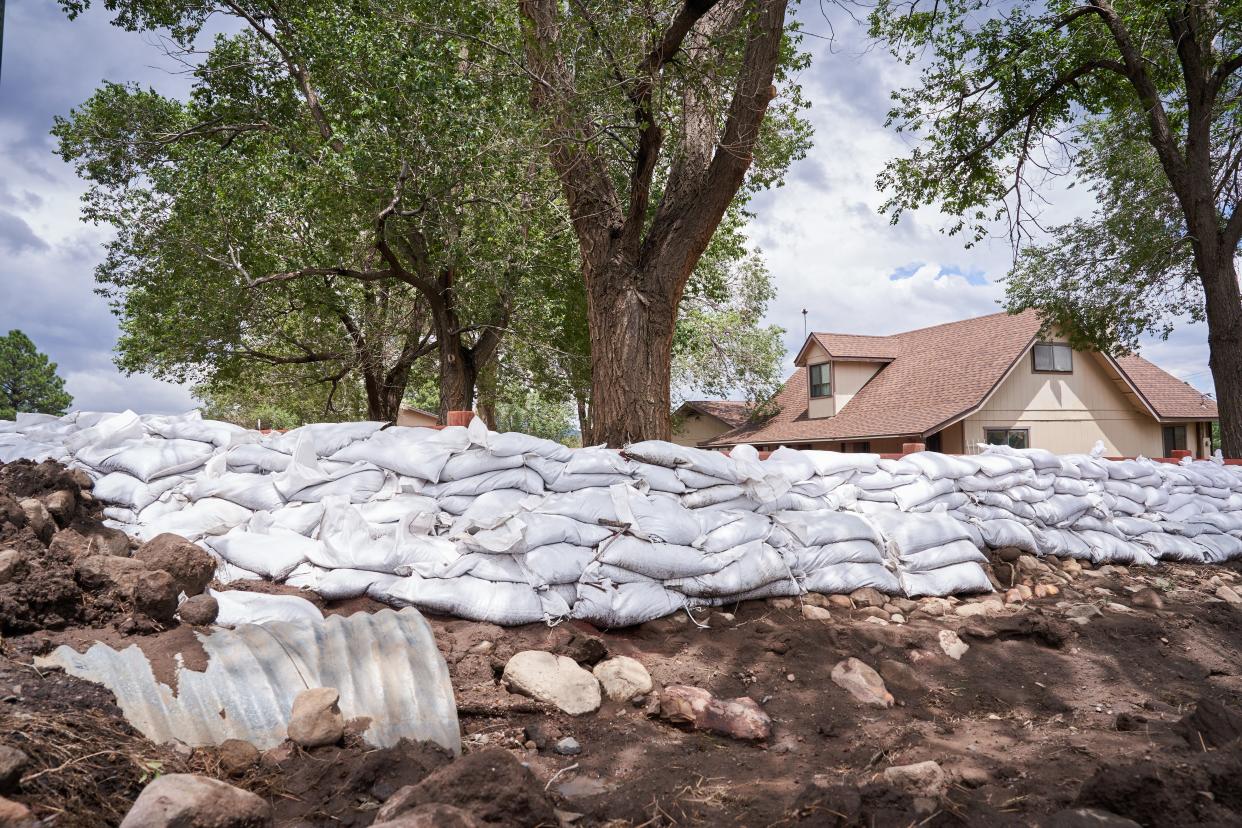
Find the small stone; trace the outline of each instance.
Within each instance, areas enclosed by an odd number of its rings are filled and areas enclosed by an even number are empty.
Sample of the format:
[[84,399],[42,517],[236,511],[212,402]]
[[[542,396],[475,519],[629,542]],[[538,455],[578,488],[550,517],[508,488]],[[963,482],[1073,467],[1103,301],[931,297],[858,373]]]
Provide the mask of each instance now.
[[1020,603],[1023,599],[1018,589],[1016,588],[1011,588],[1005,592],[1004,599],[1005,603]]
[[799,605],[795,599],[786,597],[768,599],[768,603],[772,608],[780,610],[793,610]]
[[208,552],[180,536],[170,533],[163,533],[144,543],[133,555],[135,559],[144,562],[149,569],[162,570],[172,574],[179,591],[189,596],[201,594],[214,576],[216,564]]
[[554,748],[555,753],[565,756],[572,756],[581,753],[581,746],[577,740],[572,737],[565,737],[557,742]]
[[595,665],[592,671],[606,697],[614,701],[625,702],[648,693],[653,689],[653,682],[647,669],[635,659],[625,656],[617,656]]
[[20,506],[27,519],[27,524],[41,541],[48,543],[57,529],[54,518],[44,503],[34,498],[27,498],[20,501]]
[[71,490],[58,490],[40,498],[50,514],[55,518],[57,524],[63,527],[72,521],[77,508],[77,497]]
[[48,547],[52,553],[64,556],[73,561],[94,554],[98,551],[95,544],[73,528],[66,528],[56,532],[52,537]]
[[861,616],[872,618],[877,618],[885,621],[889,620],[889,614],[881,608],[870,606],[864,606],[856,610]]
[[1042,584],[1037,584],[1033,590],[1033,596],[1038,599],[1049,597],[1048,585]]
[[1032,599],[1033,595],[1033,591],[1031,587],[1025,584],[1020,584],[1014,589],[1016,589],[1022,601],[1028,601]]
[[131,557],[130,539],[124,532],[116,528],[99,525],[88,527],[84,530],[85,536],[92,549],[92,554],[109,555],[124,557]]
[[42,824],[24,804],[0,796],[0,828],[36,828]]
[[123,572],[117,579],[116,587],[119,594],[126,600],[132,603],[137,611],[157,621],[168,623],[173,621],[177,609],[178,589],[172,575],[164,570]]
[[997,550],[995,554],[1002,561],[1009,563],[1013,563],[1023,556],[1022,550],[1014,547],[1005,547]]
[[991,783],[991,775],[983,768],[973,765],[965,765],[955,768],[953,774],[963,787],[975,789]]
[[1134,821],[1105,810],[1085,807],[1081,808],[1064,809],[1050,815],[1040,824],[1059,828],[1140,828],[1140,824]]
[[999,600],[993,599],[962,604],[956,607],[954,611],[957,616],[964,617],[982,617],[999,614],[1004,611],[1004,606]]
[[1132,611],[1130,607],[1116,602],[1110,602],[1105,605],[1107,609],[1108,609],[1114,612],[1124,613],[1128,613]]
[[1223,601],[1233,605],[1242,605],[1242,596],[1230,586],[1222,585],[1215,590],[1215,596]]
[[147,571],[146,565],[127,557],[107,555],[90,555],[77,560],[74,566],[74,577],[82,587],[89,590],[101,590],[117,586],[124,574]]
[[1043,584],[1044,590],[1047,597],[1052,597],[1058,595],[1060,592],[1060,588],[1052,584]]
[[897,612],[891,614],[889,619],[892,623],[901,624],[906,623],[906,618],[901,612]]
[[191,596],[181,603],[178,609],[178,615],[183,622],[195,626],[204,626],[212,623],[217,619],[219,608],[218,601],[210,595],[204,593]]
[[1028,554],[1019,555],[1014,563],[1017,570],[1028,573],[1037,573],[1048,568],[1040,563],[1035,557]]
[[961,640],[957,633],[951,630],[941,630],[938,635],[939,644],[944,653],[954,660],[960,660],[963,655],[969,650],[969,646]]
[[1092,604],[1087,604],[1076,604],[1071,606],[1065,610],[1066,617],[1072,620],[1087,619],[1102,615],[1101,609]]
[[311,748],[338,743],[344,735],[344,719],[339,706],[339,693],[335,688],[321,687],[301,690],[294,698],[291,717],[287,730],[289,739],[304,748]]
[[812,605],[808,603],[802,606],[802,615],[804,619],[816,621],[831,621],[831,614],[828,610],[821,607]]
[[683,725],[737,739],[759,741],[768,739],[771,735],[772,721],[753,699],[742,697],[726,700],[717,699],[709,692],[701,688],[683,685],[671,685],[664,688],[659,695],[657,714],[660,718],[675,724]]
[[947,776],[939,764],[933,761],[925,761],[913,764],[886,768],[883,773],[884,780],[894,787],[912,794],[930,797],[940,797],[946,792],[948,785]]
[[796,681],[796,675],[792,673],[786,674],[786,680],[791,683]]
[[802,596],[803,604],[827,609],[833,605],[829,596],[812,592]]
[[889,621],[881,617],[874,617],[870,616],[865,618],[864,619],[864,623],[869,623],[878,626],[889,626]]
[[0,745],[0,794],[7,794],[15,792],[19,789],[21,777],[30,763],[29,757],[22,750],[5,745]]
[[0,585],[7,584],[18,576],[24,567],[21,553],[13,549],[0,550]]
[[888,691],[881,676],[868,665],[856,658],[850,657],[834,666],[831,675],[832,681],[847,691],[858,701],[875,706],[887,708],[893,706],[894,698]]
[[1132,604],[1136,607],[1158,610],[1163,609],[1163,600],[1157,591],[1149,587],[1140,589],[1131,596]]
[[601,703],[601,693],[599,681],[572,659],[543,651],[530,650],[517,653],[509,659],[503,671],[502,682],[510,691],[553,704],[569,715],[581,715],[596,711]]
[[919,608],[919,602],[914,600],[898,597],[893,597],[888,600],[896,609],[895,611],[908,615]]
[[914,669],[904,662],[888,659],[880,663],[879,672],[886,684],[899,690],[913,693],[925,691],[926,687],[922,679]]
[[166,774],[156,778],[145,787],[121,823],[121,828],[263,828],[272,824],[271,808],[261,797],[218,780],[191,774]]
[[483,640],[471,646],[467,651],[469,654],[486,654],[491,652],[494,648],[494,642],[487,640]]
[[918,608],[929,616],[938,617],[946,615],[954,611],[953,604],[945,598],[937,597],[922,598],[918,603]]
[[240,739],[226,739],[217,747],[217,755],[222,769],[230,776],[240,776],[259,762],[260,756],[258,749],[248,742]]
[[855,606],[881,608],[889,601],[884,594],[871,587],[865,587],[852,592],[849,596]]
[[854,605],[850,597],[846,595],[834,594],[826,597],[830,605],[842,609],[852,609]]
[[482,828],[483,824],[468,811],[450,804],[436,802],[423,804],[403,813],[391,821],[372,823],[372,828]]

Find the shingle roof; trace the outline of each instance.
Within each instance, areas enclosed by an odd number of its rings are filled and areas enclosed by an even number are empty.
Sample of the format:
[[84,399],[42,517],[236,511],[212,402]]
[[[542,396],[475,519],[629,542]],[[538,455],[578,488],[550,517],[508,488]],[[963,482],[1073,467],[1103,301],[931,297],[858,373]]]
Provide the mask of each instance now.
[[753,407],[750,403],[742,401],[722,400],[691,400],[683,403],[682,408],[689,408],[700,413],[717,418],[734,428],[741,426],[748,421]]
[[1160,418],[1175,418],[1215,419],[1218,415],[1216,402],[1183,381],[1169,374],[1151,362],[1136,355],[1116,357],[1116,362],[1147,403],[1156,411]]
[[[746,443],[773,444],[827,440],[831,441],[928,434],[980,405],[1037,337],[1041,322],[1034,310],[1016,314],[1000,313],[925,328],[886,337],[864,337],[819,333],[812,335],[831,355],[892,359],[831,418],[808,418],[807,368],[797,368],[774,400],[777,413],[762,423],[747,424],[717,437],[710,445]],[[1160,417],[1216,417],[1215,404],[1200,407],[1202,395],[1141,357],[1125,357],[1117,361]]]

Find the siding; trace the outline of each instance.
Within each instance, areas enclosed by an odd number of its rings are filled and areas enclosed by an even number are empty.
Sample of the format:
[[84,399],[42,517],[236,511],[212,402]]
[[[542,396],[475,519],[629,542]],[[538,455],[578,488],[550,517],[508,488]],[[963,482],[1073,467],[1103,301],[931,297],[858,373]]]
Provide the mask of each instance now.
[[837,361],[833,364],[834,381],[835,385],[833,390],[838,410],[844,407],[853,397],[885,364],[877,362]]
[[731,430],[731,426],[719,419],[711,416],[693,412],[686,415],[681,422],[675,425],[672,436],[671,442],[679,445],[696,446],[701,442],[713,439],[727,431]]
[[1111,372],[1093,353],[1074,352],[1072,374],[1034,373],[1029,350],[983,406],[964,421],[964,436],[967,452],[978,452],[976,444],[984,442],[986,428],[1027,428],[1030,432],[1030,445],[1059,453],[1086,452],[1098,441],[1104,441],[1107,454],[1159,456],[1163,451],[1161,427],[1150,415],[1137,409],[1112,381]]

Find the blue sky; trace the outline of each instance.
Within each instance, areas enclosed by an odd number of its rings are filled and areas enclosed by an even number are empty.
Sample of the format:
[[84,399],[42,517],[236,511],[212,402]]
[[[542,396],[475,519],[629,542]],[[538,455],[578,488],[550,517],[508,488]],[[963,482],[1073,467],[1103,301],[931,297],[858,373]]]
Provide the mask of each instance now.
[[[763,250],[779,290],[768,317],[785,328],[790,359],[801,342],[803,307],[812,329],[883,334],[996,311],[1010,257],[1009,240],[1001,238],[966,251],[959,240],[939,232],[945,221],[933,208],[915,212],[894,226],[876,211],[882,200],[873,180],[887,159],[910,149],[906,142],[882,126],[891,86],[912,80],[912,71],[868,45],[862,32],[846,20],[833,20],[836,40],[808,37],[814,64],[800,79],[812,103],[816,146],[791,170],[786,186],[753,200],[752,241]],[[111,363],[118,330],[104,299],[94,294],[93,274],[108,232],[79,220],[81,183],[56,155],[49,132],[54,118],[86,99],[102,80],[142,82],[170,95],[188,87],[179,67],[161,53],[157,39],[112,28],[102,4],[70,23],[51,0],[8,0],[0,84],[0,332],[20,327],[58,364],[78,407],[97,410],[178,411],[194,406],[188,389],[143,376],[123,376]],[[1204,391],[1211,391],[1204,327],[1185,325],[1167,342],[1146,343],[1143,354]],[[1056,222],[1091,209],[1083,188],[1053,192],[1048,219]],[[807,30],[821,36],[830,32],[817,3],[801,7]]]

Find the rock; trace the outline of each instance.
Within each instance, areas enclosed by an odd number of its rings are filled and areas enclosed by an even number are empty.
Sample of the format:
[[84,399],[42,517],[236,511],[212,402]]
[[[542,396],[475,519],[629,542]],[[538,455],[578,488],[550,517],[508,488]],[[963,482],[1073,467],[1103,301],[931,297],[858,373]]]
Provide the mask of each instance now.
[[802,596],[803,604],[826,609],[830,608],[833,604],[830,596],[812,592]]
[[919,602],[910,599],[898,597],[889,598],[889,602],[896,607],[896,611],[908,616],[911,613],[920,608]]
[[1083,623],[1092,618],[1103,614],[1099,608],[1092,604],[1083,604],[1072,605],[1065,610],[1065,616],[1071,620],[1078,621]]
[[1074,559],[1070,558],[1062,561],[1060,567],[1062,572],[1066,573],[1073,576],[1081,575],[1083,571],[1083,568],[1080,562]]
[[178,609],[178,614],[183,622],[191,625],[200,626],[211,624],[215,621],[219,610],[218,601],[211,596],[204,593],[191,596],[181,603]]
[[65,526],[71,522],[77,509],[77,497],[71,490],[58,490],[44,496],[40,499],[59,526]]
[[1242,596],[1230,586],[1222,585],[1215,590],[1215,596],[1224,601],[1233,605],[1242,605]]
[[935,617],[943,616],[953,612],[954,608],[952,603],[948,599],[939,597],[922,598],[918,603],[918,609],[928,615]]
[[953,776],[963,787],[975,789],[991,783],[991,775],[984,769],[975,765],[962,765],[953,769]]
[[1140,824],[1129,819],[1104,810],[1093,808],[1071,808],[1056,812],[1043,819],[1038,823],[1041,828],[1140,828]]
[[174,621],[178,599],[178,588],[171,574],[163,570],[147,570],[121,573],[117,580],[116,587],[119,594],[126,600],[132,603],[137,611],[157,621],[168,623]]
[[89,590],[100,590],[115,587],[119,584],[123,575],[147,571],[147,567],[141,562],[125,557],[106,555],[92,555],[79,559],[74,566],[75,578],[82,587]]
[[477,820],[469,812],[455,806],[443,803],[426,803],[415,808],[390,821],[372,823],[372,828],[482,828],[483,824]]
[[0,796],[0,828],[36,828],[42,824],[24,804]]
[[58,528],[52,515],[43,502],[34,498],[22,499],[19,504],[27,519],[27,524],[41,541],[47,544]]
[[167,774],[156,778],[145,787],[121,823],[122,828],[259,828],[272,825],[271,808],[262,798],[221,781],[191,774]]
[[62,555],[72,561],[97,553],[95,545],[86,537],[74,529],[67,528],[56,532],[52,537],[48,549],[55,554]]
[[889,613],[878,607],[864,606],[856,610],[859,614],[867,618],[874,618],[886,621],[890,618]]
[[260,756],[258,749],[248,742],[240,739],[227,739],[220,744],[217,749],[217,755],[222,769],[230,776],[240,776],[259,762]]
[[1022,595],[1017,588],[1011,588],[1005,592],[1004,597],[1005,603],[1018,603],[1023,601]]
[[888,598],[882,593],[871,587],[865,587],[854,591],[848,596],[855,606],[881,608],[888,602]]
[[1220,748],[1242,740],[1242,711],[1204,696],[1197,701],[1194,711],[1179,720],[1176,727],[1193,749]]
[[783,610],[791,610],[797,608],[798,603],[795,599],[786,597],[780,597],[778,598],[772,598],[768,600],[768,604],[774,609]]
[[932,760],[908,765],[887,767],[883,773],[884,780],[894,787],[917,796],[940,797],[946,792],[948,785],[948,778],[941,766]]
[[596,711],[602,702],[599,681],[572,659],[543,651],[528,650],[514,654],[506,664],[502,676],[502,684],[513,692],[553,704],[569,715],[581,715]]
[[752,698],[742,697],[726,700],[718,699],[702,688],[682,685],[669,685],[659,693],[657,716],[676,725],[682,725],[736,739],[761,741],[771,736],[772,723],[770,718]]
[[13,549],[0,550],[0,585],[6,584],[20,575],[24,568],[24,563],[21,553]]
[[906,663],[891,659],[880,662],[879,673],[887,685],[906,692],[915,693],[924,691],[926,687],[922,679],[916,671]]
[[827,596],[827,600],[830,605],[836,607],[843,609],[852,609],[854,605],[850,597],[846,595],[834,594]]
[[653,683],[650,675],[644,666],[635,659],[624,656],[617,656],[595,665],[592,671],[606,697],[614,701],[625,702],[648,693],[653,689]]
[[1039,562],[1034,556],[1027,554],[1022,554],[1015,560],[1014,565],[1018,571],[1030,574],[1034,574],[1042,571],[1046,571],[1047,567]]
[[544,785],[507,750],[493,748],[466,754],[431,774],[415,785],[408,785],[397,790],[376,812],[374,825],[380,825],[416,811],[420,806],[437,803],[449,803],[468,812],[480,824],[518,826],[559,825],[553,807],[544,792]]
[[960,604],[954,609],[954,613],[958,616],[963,617],[982,617],[999,614],[1004,611],[1004,606],[1001,601],[994,599]]
[[83,490],[93,490],[94,482],[90,475],[80,468],[75,468],[68,470],[69,476],[78,487]]
[[1004,547],[997,550],[995,554],[1000,560],[1009,563],[1013,563],[1023,556],[1022,550],[1012,547]]
[[578,755],[581,751],[581,746],[577,740],[572,737],[565,737],[558,741],[554,748],[554,752],[560,755],[569,756]]
[[5,745],[0,745],[0,794],[9,794],[17,791],[20,786],[20,779],[30,762],[29,757],[22,750]]
[[960,659],[969,649],[969,645],[962,642],[957,633],[951,630],[941,630],[938,635],[939,644],[943,652],[955,661]]
[[897,624],[902,624],[906,622],[906,618],[901,612],[891,613],[889,620]]
[[1139,590],[1131,596],[1132,604],[1136,607],[1158,610],[1163,609],[1163,601],[1160,595],[1153,588],[1147,587]]
[[574,630],[568,630],[571,634],[569,641],[551,648],[555,654],[567,657],[581,664],[592,665],[607,658],[609,653],[606,643],[601,637]]
[[116,528],[99,525],[91,527],[85,530],[85,535],[91,548],[95,554],[130,557],[130,539],[124,532]]
[[821,607],[808,604],[803,604],[801,612],[804,619],[818,621],[830,621],[832,617],[830,611]]
[[344,734],[344,719],[339,707],[339,693],[336,688],[320,687],[300,691],[294,698],[291,717],[287,730],[288,738],[305,749],[334,744],[340,741]]
[[1027,601],[1031,600],[1033,596],[1033,589],[1025,584],[1020,584],[1015,587],[1022,601]]
[[851,657],[835,665],[831,673],[832,681],[849,692],[858,701],[875,706],[887,708],[893,706],[894,698],[888,691],[883,680],[875,670],[856,658]]
[[201,594],[214,575],[216,563],[206,551],[182,537],[171,533],[163,533],[151,539],[136,550],[133,557],[145,563],[149,569],[163,570],[171,574],[176,582],[178,590],[189,596]]

